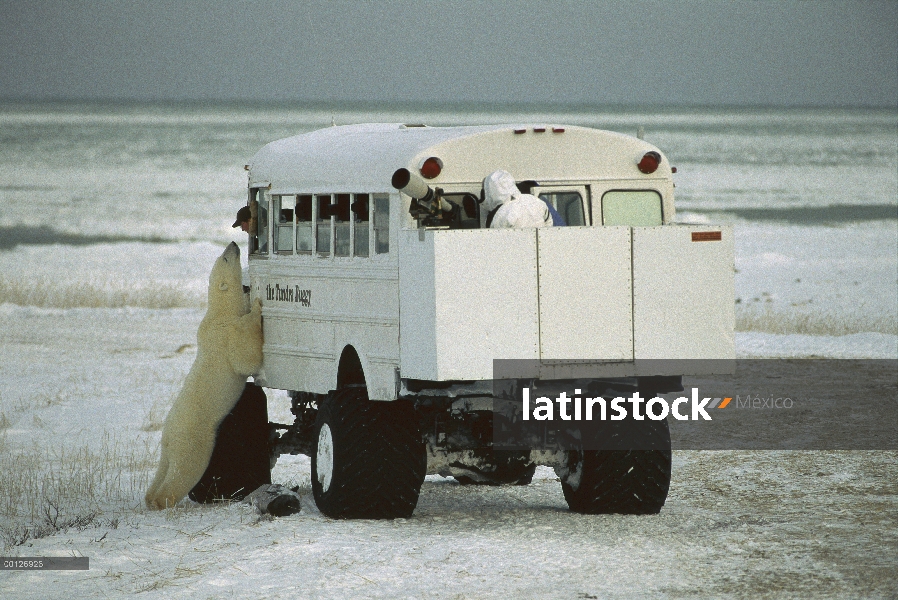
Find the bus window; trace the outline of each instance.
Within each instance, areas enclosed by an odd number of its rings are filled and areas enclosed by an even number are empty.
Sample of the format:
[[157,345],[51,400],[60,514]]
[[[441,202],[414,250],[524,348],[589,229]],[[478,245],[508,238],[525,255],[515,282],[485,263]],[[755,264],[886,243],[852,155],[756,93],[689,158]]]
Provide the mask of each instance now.
[[313,249],[314,237],[312,227],[312,209],[313,199],[311,195],[298,195],[296,201],[295,207],[296,231],[296,249],[298,253],[310,253]]
[[602,197],[602,213],[604,225],[654,226],[662,224],[662,214],[661,197],[658,192],[649,190],[637,191],[608,191]]
[[256,252],[259,254],[268,254],[268,219],[269,197],[267,190],[255,189],[257,206],[256,215]]
[[374,220],[373,225],[375,241],[375,250],[376,254],[383,254],[389,252],[389,195],[374,195]]
[[470,229],[475,229],[480,228],[480,209],[478,200],[476,196],[470,193],[446,193],[441,197],[459,208],[454,213],[452,222],[448,222],[449,228]]
[[350,238],[351,228],[350,217],[351,213],[350,208],[351,200],[350,194],[336,194],[336,202],[333,210],[334,222],[334,256],[350,256]]
[[294,196],[280,196],[276,195],[272,197],[272,214],[275,218],[273,224],[273,251],[282,254],[293,254],[294,224]]
[[355,194],[355,200],[352,205],[352,215],[354,231],[354,256],[363,257],[369,257],[369,194]]
[[331,195],[320,195],[316,197],[317,199],[317,206],[318,210],[316,227],[317,227],[316,251],[323,256],[329,256],[331,249],[331,227],[332,223],[331,212]]
[[586,225],[583,197],[579,191],[552,191],[550,192],[539,192],[539,198],[551,204],[557,211],[564,221],[566,226],[579,226]]

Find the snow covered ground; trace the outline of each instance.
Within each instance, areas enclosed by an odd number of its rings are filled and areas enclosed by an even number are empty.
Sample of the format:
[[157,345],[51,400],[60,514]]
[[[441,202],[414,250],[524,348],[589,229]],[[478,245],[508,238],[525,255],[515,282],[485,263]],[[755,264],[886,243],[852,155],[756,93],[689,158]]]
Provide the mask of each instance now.
[[[61,515],[56,525],[77,516],[94,515],[83,527],[73,526],[7,549],[6,553],[21,556],[90,556],[90,572],[0,572],[0,594],[6,598],[145,596],[185,598],[252,597],[279,598],[493,598],[774,597],[893,597],[896,589],[896,459],[894,452],[676,452],[670,498],[657,516],[586,516],[569,513],[553,471],[541,467],[533,483],[525,487],[461,487],[450,478],[428,476],[414,517],[395,521],[334,521],[320,515],[310,497],[308,458],[283,456],[273,472],[273,481],[300,488],[304,498],[302,513],[274,520],[259,517],[248,505],[186,506],[152,514],[140,501],[154,466],[154,450],[164,409],[194,357],[193,335],[203,310],[111,309],[40,310],[5,307],[3,316],[4,415],[2,493],[27,521],[47,525],[46,500],[57,501]],[[273,419],[287,418],[285,396],[269,392]],[[5,536],[15,536],[14,519],[7,519]]]
[[[140,507],[124,514],[114,530],[102,518],[99,526],[55,535],[15,549],[25,555],[89,555],[92,569],[87,572],[4,572],[1,592],[10,598],[145,596],[183,598],[645,598],[668,597],[895,597],[894,458],[878,453],[786,453],[684,452],[676,454],[671,495],[661,514],[649,517],[576,515],[568,512],[552,472],[540,472],[530,487],[465,489],[453,482],[433,478],[425,483],[415,516],[407,521],[333,521],[321,516],[306,496],[302,513],[271,521],[259,518],[246,505],[191,507],[147,515]],[[277,480],[307,472],[307,464],[296,461],[287,477],[282,467],[274,473]]]

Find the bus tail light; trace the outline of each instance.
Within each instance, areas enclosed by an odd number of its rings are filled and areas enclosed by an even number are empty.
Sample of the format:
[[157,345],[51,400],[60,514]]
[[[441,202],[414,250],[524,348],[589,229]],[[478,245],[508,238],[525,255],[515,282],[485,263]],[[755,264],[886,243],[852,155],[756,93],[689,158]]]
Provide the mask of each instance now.
[[645,174],[650,174],[655,172],[661,163],[661,157],[659,153],[654,151],[649,151],[642,157],[637,166],[640,171]]
[[441,172],[444,163],[437,157],[430,157],[424,160],[419,169],[422,176],[426,179],[432,179],[437,177]]

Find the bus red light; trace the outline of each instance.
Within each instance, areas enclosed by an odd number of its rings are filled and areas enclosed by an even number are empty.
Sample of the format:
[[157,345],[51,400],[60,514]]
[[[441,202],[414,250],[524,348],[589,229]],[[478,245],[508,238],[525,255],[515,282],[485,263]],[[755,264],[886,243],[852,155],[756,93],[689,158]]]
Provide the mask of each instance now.
[[441,172],[443,165],[442,161],[436,157],[430,157],[423,162],[420,168],[421,176],[427,179],[432,179],[437,177]]
[[648,151],[642,158],[637,165],[638,169],[645,174],[650,174],[655,172],[661,163],[661,158],[660,154],[654,151]]

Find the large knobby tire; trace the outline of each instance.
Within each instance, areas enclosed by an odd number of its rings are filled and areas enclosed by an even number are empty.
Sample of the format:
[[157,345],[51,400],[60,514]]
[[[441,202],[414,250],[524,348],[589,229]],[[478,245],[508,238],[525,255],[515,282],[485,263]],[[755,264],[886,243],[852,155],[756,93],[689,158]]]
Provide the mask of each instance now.
[[317,507],[325,515],[332,518],[359,518],[380,519],[407,518],[413,513],[426,472],[426,450],[412,405],[406,401],[380,402],[369,401],[364,387],[352,387],[337,391],[326,399],[319,408],[314,435],[315,444],[312,456],[312,490]]
[[572,452],[569,470],[562,478],[562,490],[570,509],[575,512],[590,514],[617,513],[624,514],[654,514],[660,512],[667,498],[671,474],[671,456],[669,427],[666,420],[658,421],[647,420],[639,424],[642,429],[639,436],[644,440],[651,437],[651,449],[583,450]]

